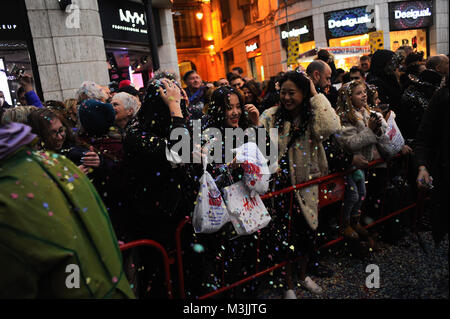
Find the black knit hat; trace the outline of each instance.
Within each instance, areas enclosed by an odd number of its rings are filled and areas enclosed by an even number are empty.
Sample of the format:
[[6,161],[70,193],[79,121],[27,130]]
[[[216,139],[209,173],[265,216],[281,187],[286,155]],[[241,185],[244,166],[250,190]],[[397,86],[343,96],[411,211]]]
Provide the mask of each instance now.
[[115,116],[116,114],[112,105],[108,103],[104,103],[94,100],[84,100],[80,105],[78,109],[78,113],[80,122],[85,132],[89,135],[96,136],[100,136],[105,134],[109,132],[110,127],[114,125]]

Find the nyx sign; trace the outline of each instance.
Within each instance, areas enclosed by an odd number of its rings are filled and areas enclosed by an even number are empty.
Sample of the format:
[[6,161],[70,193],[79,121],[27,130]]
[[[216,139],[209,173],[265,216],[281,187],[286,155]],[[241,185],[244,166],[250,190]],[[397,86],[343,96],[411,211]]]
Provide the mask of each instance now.
[[124,42],[143,43],[147,45],[149,42],[147,32],[147,22],[145,10],[143,4],[127,1],[105,0],[98,0],[104,40],[108,40]]

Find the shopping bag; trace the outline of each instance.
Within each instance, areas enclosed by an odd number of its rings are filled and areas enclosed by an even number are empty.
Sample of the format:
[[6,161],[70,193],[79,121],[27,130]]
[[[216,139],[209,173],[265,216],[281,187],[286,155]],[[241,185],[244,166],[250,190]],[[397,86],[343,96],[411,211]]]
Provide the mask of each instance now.
[[237,163],[241,163],[241,166],[244,170],[243,180],[246,186],[250,191],[252,198],[257,194],[255,193],[262,195],[268,192],[269,186],[270,174],[268,165],[267,164],[267,159],[263,155],[256,144],[252,142],[244,144],[238,148],[233,150],[236,154],[236,159]]
[[404,138],[403,137],[396,123],[395,119],[395,115],[396,114],[391,111],[389,117],[387,121],[388,128],[386,134],[389,137],[391,146],[393,150],[394,154],[396,154],[401,151],[401,150],[405,144]]
[[271,219],[271,218],[259,195],[250,196],[250,192],[242,180],[223,189],[225,201],[228,209],[229,217],[238,235],[249,235],[267,226]]
[[207,172],[206,167],[207,166],[206,157],[203,157],[203,164],[204,172],[200,180],[200,189],[197,196],[196,205],[194,209],[192,221],[195,233],[213,233],[217,231],[230,221],[227,209],[219,189],[211,175]]

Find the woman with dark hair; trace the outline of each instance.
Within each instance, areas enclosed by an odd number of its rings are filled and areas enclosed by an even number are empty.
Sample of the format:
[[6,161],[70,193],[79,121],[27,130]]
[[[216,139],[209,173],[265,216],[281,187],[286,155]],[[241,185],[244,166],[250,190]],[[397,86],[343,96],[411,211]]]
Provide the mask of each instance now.
[[[228,223],[214,234],[195,234],[196,242],[202,245],[205,252],[201,255],[195,254],[185,257],[194,259],[189,263],[201,265],[192,270],[188,280],[191,286],[200,284],[204,287],[197,287],[195,292],[202,293],[210,292],[215,287],[221,286],[227,283],[233,283],[243,278],[245,274],[255,273],[256,257],[256,241],[253,236],[242,236],[238,237],[232,223]],[[212,95],[208,110],[209,120],[206,128],[214,128],[220,130],[224,139],[221,144],[222,150],[222,160],[218,163],[210,163],[207,168],[220,190],[242,179],[244,172],[243,167],[232,162],[227,164],[225,153],[232,151],[226,148],[227,142],[226,129],[234,129],[239,128],[243,130],[250,128],[257,128],[259,124],[259,113],[255,105],[247,104],[240,90],[229,86],[223,86],[216,89]],[[233,290],[228,297],[237,299],[255,297],[254,285],[247,284]],[[233,136],[233,148],[249,141],[244,134],[244,140],[239,140],[238,136]],[[222,264],[216,260],[223,260],[223,271],[221,268]],[[258,142],[257,130],[255,130],[256,136]],[[224,274],[222,282],[221,272]],[[265,155],[268,150],[264,150]]]
[[47,109],[40,109],[31,113],[28,117],[28,123],[32,128],[33,133],[39,136],[40,140],[39,149],[48,150],[64,155],[70,159],[86,174],[89,172],[89,168],[98,167],[100,164],[100,158],[93,150],[81,145],[77,138],[73,135],[72,131],[66,123],[66,120],[57,112]]
[[[186,101],[179,84],[174,81],[168,79],[169,75],[163,73],[152,79],[147,88],[145,97],[140,109],[125,129],[123,144],[124,156],[124,168],[128,175],[127,192],[124,196],[123,204],[127,207],[127,213],[124,219],[123,233],[129,241],[144,238],[150,238],[159,242],[168,250],[175,248],[174,235],[176,227],[183,218],[192,214],[195,200],[193,185],[196,179],[189,174],[188,166],[178,162],[170,148],[179,141],[169,139],[172,129],[178,129],[191,136],[187,126],[188,113],[186,107]],[[145,286],[138,290],[141,298],[166,296],[160,274],[163,268],[149,256],[143,255],[146,270],[144,274]]]
[[241,89],[244,94],[246,104],[254,104],[261,113],[261,106],[262,100],[261,95],[261,91],[259,87],[258,83],[253,80],[247,82],[243,85]]
[[[341,128],[339,118],[325,96],[316,92],[314,84],[303,72],[289,71],[279,80],[281,105],[270,108],[262,114],[260,120],[266,129],[278,128],[278,158],[279,172],[275,182],[275,191],[280,189],[299,184],[326,175],[328,171],[326,155],[323,147],[322,142]],[[269,252],[260,256],[270,255],[275,251],[283,253],[274,261],[278,262],[287,255],[292,259],[297,256],[301,257],[299,277],[301,285],[313,293],[321,293],[322,289],[305,273],[309,257],[314,251],[316,232],[318,225],[318,186],[314,185],[309,187],[303,188],[294,193],[294,199],[292,203],[292,214],[289,218],[290,196],[283,195],[276,198],[272,213],[272,220],[267,229],[263,229],[262,233],[266,238],[266,243],[260,246],[270,247]],[[285,298],[296,299],[294,288],[291,265],[287,264],[286,271]]]
[[426,69],[425,61],[423,61],[423,57],[424,53],[422,52],[414,52],[410,54],[405,58],[405,63],[404,72],[402,72],[399,79],[403,93],[411,83],[411,75],[413,78],[419,76],[420,73]]
[[367,83],[375,85],[378,89],[378,93],[382,104],[389,104],[391,109],[396,113],[399,114],[399,110],[401,102],[401,87],[399,83],[399,79],[398,69],[403,58],[401,55],[389,50],[377,50],[372,57],[369,73],[366,79]]
[[268,82],[266,90],[263,93],[263,101],[262,101],[260,109],[261,113],[267,109],[272,107],[275,106],[279,105],[280,102],[279,97],[279,93],[277,87],[277,81],[279,80],[280,76],[272,76]]

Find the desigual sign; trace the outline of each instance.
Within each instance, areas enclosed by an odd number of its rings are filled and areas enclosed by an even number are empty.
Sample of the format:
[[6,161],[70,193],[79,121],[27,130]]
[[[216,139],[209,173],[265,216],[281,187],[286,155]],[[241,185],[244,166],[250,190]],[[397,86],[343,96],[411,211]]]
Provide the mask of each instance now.
[[325,19],[326,33],[328,39],[343,37],[354,35],[364,34],[375,30],[374,23],[374,12],[368,12],[367,7],[360,7],[337,11],[329,12],[324,14]]
[[397,2],[389,3],[389,22],[391,31],[399,30],[416,29],[428,27],[433,24],[433,12],[432,1],[405,1],[403,2]]
[[308,17],[292,21],[289,21],[289,31],[287,24],[280,25],[280,34],[283,46],[286,47],[288,46],[288,38],[299,37],[301,43],[312,41],[314,40],[313,24],[312,17]]
[[245,46],[248,60],[249,59],[255,57],[257,54],[261,52],[260,44],[259,40],[259,36],[246,41],[245,42]]

